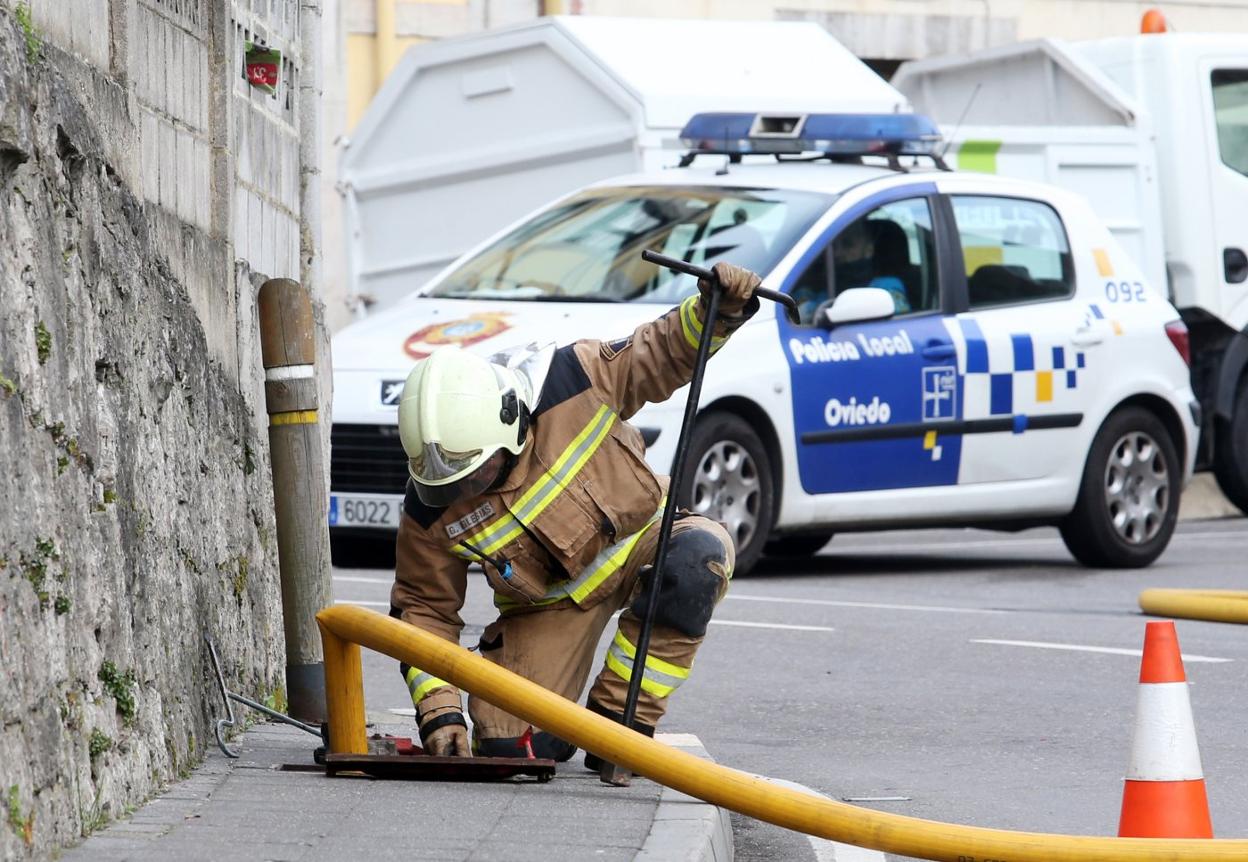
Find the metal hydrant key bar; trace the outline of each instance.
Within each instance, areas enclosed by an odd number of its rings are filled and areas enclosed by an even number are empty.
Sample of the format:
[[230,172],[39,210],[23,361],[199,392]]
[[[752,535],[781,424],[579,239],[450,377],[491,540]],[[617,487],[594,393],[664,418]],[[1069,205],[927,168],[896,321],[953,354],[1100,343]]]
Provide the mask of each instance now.
[[1248,859],[1248,839],[1181,839],[1093,837],[1007,831],[931,821],[865,809],[783,787],[671,748],[586,709],[450,642],[401,621],[360,607],[342,605],[323,609],[316,617],[323,634],[331,752],[366,752],[365,726],[360,645],[416,666],[598,756],[685,793],[745,815],[814,836],[901,855],[944,862],[964,862],[969,859],[1008,862],[1238,862]]
[[[709,281],[714,279],[713,271],[677,258],[673,258],[647,249],[642,251],[641,255],[644,260],[666,268]],[[760,287],[755,289],[755,294],[760,297],[777,303],[784,307],[786,315],[793,324],[800,323],[800,313],[795,299],[790,295]]]

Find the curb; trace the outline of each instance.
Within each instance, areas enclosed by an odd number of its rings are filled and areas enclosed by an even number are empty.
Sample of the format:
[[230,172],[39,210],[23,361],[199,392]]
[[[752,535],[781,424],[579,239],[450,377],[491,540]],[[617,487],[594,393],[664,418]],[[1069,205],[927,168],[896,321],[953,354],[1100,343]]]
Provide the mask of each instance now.
[[1179,521],[1201,520],[1241,516],[1243,513],[1222,494],[1212,473],[1200,473],[1195,476],[1184,490],[1180,499]]
[[[735,850],[729,811],[664,786],[661,793],[650,833],[635,858],[635,862],[733,862]],[[695,734],[656,733],[655,740],[714,762]]]

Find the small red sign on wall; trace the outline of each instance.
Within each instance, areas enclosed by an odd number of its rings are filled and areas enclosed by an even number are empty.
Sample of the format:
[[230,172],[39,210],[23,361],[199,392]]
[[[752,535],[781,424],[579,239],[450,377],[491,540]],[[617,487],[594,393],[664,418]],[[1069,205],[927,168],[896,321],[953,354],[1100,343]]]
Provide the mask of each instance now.
[[280,78],[281,52],[260,43],[246,42],[245,47],[245,66],[246,80],[253,86],[271,94],[275,94]]

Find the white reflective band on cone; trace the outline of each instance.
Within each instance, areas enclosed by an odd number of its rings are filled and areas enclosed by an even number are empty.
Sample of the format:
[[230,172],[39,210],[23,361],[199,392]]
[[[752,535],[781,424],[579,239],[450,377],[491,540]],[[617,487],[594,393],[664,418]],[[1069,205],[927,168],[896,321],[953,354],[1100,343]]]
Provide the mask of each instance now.
[[1129,780],[1150,781],[1182,781],[1204,779],[1194,725],[1187,682],[1140,684],[1130,766],[1125,777]]

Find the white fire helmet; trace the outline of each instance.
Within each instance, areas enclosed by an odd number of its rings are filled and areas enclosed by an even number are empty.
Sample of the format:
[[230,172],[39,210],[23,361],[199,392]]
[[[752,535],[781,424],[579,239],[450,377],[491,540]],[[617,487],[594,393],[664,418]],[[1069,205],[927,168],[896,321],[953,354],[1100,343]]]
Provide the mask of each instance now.
[[[439,348],[416,364],[406,380],[399,407],[398,422],[402,445],[408,457],[408,468],[419,497],[427,505],[441,507],[485,491],[497,476],[497,471],[479,470],[500,449],[518,456],[527,442],[531,411],[535,405],[536,393],[531,377],[507,356],[498,357],[496,362],[453,345]],[[544,351],[546,368],[554,349]]]

